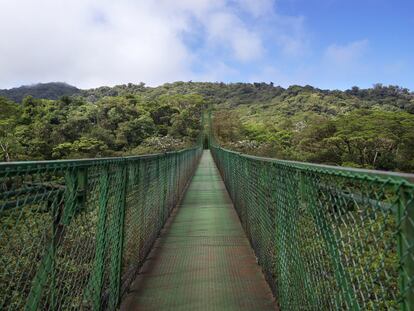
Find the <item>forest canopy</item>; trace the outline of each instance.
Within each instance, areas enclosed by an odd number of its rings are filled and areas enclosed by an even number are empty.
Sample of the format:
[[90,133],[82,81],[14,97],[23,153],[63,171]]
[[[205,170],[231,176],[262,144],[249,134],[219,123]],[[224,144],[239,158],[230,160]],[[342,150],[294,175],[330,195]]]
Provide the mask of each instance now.
[[[194,144],[200,129],[200,118],[203,108],[212,107],[214,111],[214,131],[221,144],[230,148],[257,155],[337,165],[414,172],[414,94],[407,89],[396,86],[384,86],[378,83],[369,89],[354,88],[345,91],[333,90],[323,90],[309,86],[292,86],[287,89],[267,83],[212,83],[192,81],[169,83],[156,87],[149,87],[144,84],[129,84],[85,90],[80,90],[65,84],[52,84],[52,92],[47,89],[47,84],[32,87],[34,96],[27,96],[27,87],[0,92],[7,97],[0,98],[0,156],[2,161],[113,156],[136,154],[180,149]],[[23,98],[20,102],[15,98]],[[71,95],[65,95],[69,90]]]
[[82,98],[64,97],[58,100],[38,99],[28,96],[18,105],[0,97],[0,110],[1,114],[0,125],[0,155],[3,161],[102,157],[107,156],[118,156],[180,149],[194,144],[200,129],[200,114],[202,110],[203,100],[200,95],[182,95],[160,96],[152,100],[145,100],[139,96],[133,95],[104,97],[93,103],[86,101]]

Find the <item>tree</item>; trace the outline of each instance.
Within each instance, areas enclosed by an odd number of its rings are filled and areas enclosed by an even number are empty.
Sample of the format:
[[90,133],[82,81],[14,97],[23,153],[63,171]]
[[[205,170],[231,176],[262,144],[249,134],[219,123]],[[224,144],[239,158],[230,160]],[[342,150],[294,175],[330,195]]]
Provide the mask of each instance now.
[[56,158],[79,158],[98,157],[104,155],[108,147],[101,141],[94,139],[83,137],[79,138],[81,139],[75,141],[72,143],[67,142],[57,145],[53,150],[53,156]]

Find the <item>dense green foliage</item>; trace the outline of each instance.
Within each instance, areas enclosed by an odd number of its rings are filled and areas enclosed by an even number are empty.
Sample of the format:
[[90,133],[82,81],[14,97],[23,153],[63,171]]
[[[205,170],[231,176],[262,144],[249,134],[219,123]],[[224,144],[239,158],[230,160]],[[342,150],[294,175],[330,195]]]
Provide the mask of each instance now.
[[329,114],[343,113],[356,108],[379,108],[391,111],[406,111],[414,114],[414,94],[407,89],[396,86],[383,86],[379,83],[370,89],[360,89],[356,87],[346,91],[332,90],[323,90],[308,86],[292,86],[286,89],[272,84],[260,83],[230,83],[232,84],[201,82],[176,82],[165,84],[155,88],[147,87],[142,83],[138,85],[131,84],[112,87],[104,87],[81,91],[80,95],[91,101],[95,101],[105,96],[120,96],[129,94],[144,95],[152,99],[164,94],[198,94],[202,96],[209,102],[222,107],[232,108],[247,105],[262,105],[266,108],[283,105],[276,110],[290,114],[300,111],[308,111],[323,112]]
[[195,82],[168,83],[157,87],[148,87],[143,83],[137,85],[131,84],[77,91],[70,97],[65,96],[55,101],[27,97],[20,105],[1,99],[0,136],[2,160],[82,157],[116,155],[176,149],[188,145],[197,136],[199,115],[202,108],[211,105],[215,110],[215,131],[221,143],[234,149],[260,155],[320,163],[390,170],[414,171],[414,93],[401,87],[376,85],[370,89],[360,89],[356,87],[346,91],[317,89],[310,86],[292,86],[286,89],[266,83],[235,83],[231,84]]
[[74,158],[112,156],[117,156],[149,152],[174,150],[183,148],[194,143],[198,136],[200,125],[199,121],[203,103],[202,97],[198,95],[186,95],[160,96],[152,100],[148,100],[139,96],[129,95],[128,96],[104,97],[94,103],[88,102],[81,98],[64,97],[56,101],[26,97],[20,106],[4,99],[0,99],[0,156],[3,161],[20,160]]
[[221,143],[230,148],[257,155],[319,163],[387,170],[414,171],[414,95],[407,90],[396,87],[384,87],[377,85],[373,89],[365,90],[353,89],[345,92],[333,91],[323,91],[308,87],[291,87],[268,102],[259,101],[243,105],[220,105],[216,111],[214,124],[215,132]]

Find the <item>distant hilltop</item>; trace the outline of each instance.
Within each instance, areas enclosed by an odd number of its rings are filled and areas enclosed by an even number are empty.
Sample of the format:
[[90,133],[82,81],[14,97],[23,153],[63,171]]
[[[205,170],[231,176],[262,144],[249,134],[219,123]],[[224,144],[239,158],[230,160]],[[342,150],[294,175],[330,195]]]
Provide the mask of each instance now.
[[21,102],[23,98],[30,95],[36,98],[50,99],[54,100],[58,99],[63,96],[71,96],[76,94],[80,92],[80,89],[66,83],[60,82],[51,82],[49,83],[41,83],[13,88],[0,90],[0,95],[9,99],[16,102]]
[[[269,83],[237,83],[178,81],[172,83],[167,83],[153,87],[147,86],[142,82],[138,84],[129,83],[110,87],[104,86],[88,89],[81,89],[63,82],[41,83],[4,90],[0,90],[0,97],[4,97],[17,103],[21,103],[25,96],[31,96],[37,99],[44,99],[57,100],[63,96],[78,97],[87,102],[96,102],[105,97],[128,96],[138,96],[148,99],[154,98],[162,94],[166,95],[187,94],[196,94],[200,95],[211,104],[219,104],[228,107],[236,107],[240,105],[248,105],[281,106],[291,107],[298,105],[305,109],[315,110],[321,113],[320,109],[329,114],[332,106],[339,105],[356,108],[379,106],[389,110],[404,110],[414,115],[414,93],[408,89],[394,85],[386,86],[380,83],[374,84],[372,88],[363,89],[355,86],[345,91],[320,89],[309,85],[302,86],[298,85],[292,85],[286,88]],[[313,107],[304,108],[307,104]],[[323,105],[323,109],[318,106]]]

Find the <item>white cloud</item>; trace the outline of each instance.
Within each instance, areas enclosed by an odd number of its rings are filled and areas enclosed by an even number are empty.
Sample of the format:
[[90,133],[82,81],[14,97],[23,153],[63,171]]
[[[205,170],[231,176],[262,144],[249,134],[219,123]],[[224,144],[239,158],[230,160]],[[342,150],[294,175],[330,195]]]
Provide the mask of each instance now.
[[360,59],[364,55],[368,48],[369,44],[368,40],[358,40],[360,41],[356,41],[343,45],[332,44],[328,47],[325,52],[325,56],[326,60],[334,63],[340,65],[346,66],[351,64]]
[[274,30],[275,41],[282,51],[285,56],[296,57],[306,55],[309,51],[310,41],[309,36],[305,28],[305,18],[302,16],[287,16],[277,15],[276,19],[276,26]]
[[62,80],[84,87],[119,83],[144,81],[154,84],[185,77],[190,71],[188,66],[191,55],[179,37],[179,32],[183,30],[184,25],[163,14],[156,14],[157,8],[148,1],[104,1],[82,0],[63,1],[49,0],[34,1],[28,0],[14,0],[0,5],[0,28],[3,38],[0,44],[0,85],[45,81]]
[[251,14],[256,18],[267,15],[275,10],[274,9],[274,1],[272,0],[235,0],[235,3],[238,4],[241,9]]
[[217,12],[210,15],[205,21],[207,32],[211,45],[222,45],[229,46],[232,50],[235,58],[241,61],[248,61],[256,59],[262,55],[264,47],[260,38],[259,35],[249,30],[238,17],[232,14],[228,13]]
[[[266,56],[269,38],[275,41],[281,50],[291,54],[303,49],[303,20],[276,14],[273,0],[158,0],[70,0],[0,0],[0,32],[2,36],[0,43],[0,88],[38,82],[64,81],[84,88],[122,83],[143,81],[151,85],[155,85],[176,80],[188,80],[203,76],[217,76],[211,72],[215,65],[222,71],[234,73],[234,64],[244,64],[261,60]],[[199,39],[195,50],[185,39],[186,35]],[[193,68],[201,64],[206,72],[201,73]],[[204,58],[207,53],[211,59]]]

